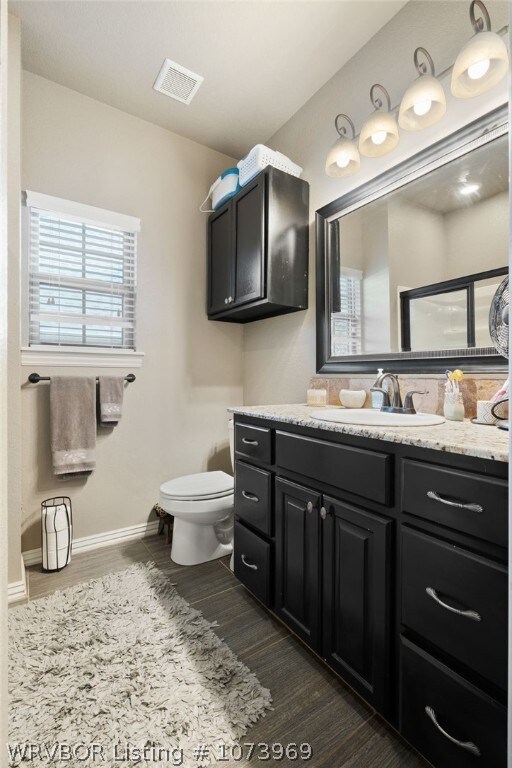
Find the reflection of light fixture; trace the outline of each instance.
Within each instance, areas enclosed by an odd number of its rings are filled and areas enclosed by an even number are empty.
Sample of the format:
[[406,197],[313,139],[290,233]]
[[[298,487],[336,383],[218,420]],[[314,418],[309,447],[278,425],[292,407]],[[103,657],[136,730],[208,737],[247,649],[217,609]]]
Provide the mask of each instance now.
[[[475,34],[462,49],[456,59],[452,72],[451,89],[453,95],[458,98],[470,98],[483,94],[499,82],[508,73],[508,54],[505,42],[498,34],[491,32],[491,24],[489,14],[482,0],[472,0],[470,7],[470,18]],[[475,5],[480,11],[483,17],[475,19]]]
[[[359,141],[359,150],[364,156],[373,157],[384,155],[393,150],[397,145],[399,141],[399,136],[398,127],[394,116],[390,113],[391,105],[389,94],[387,90],[380,84],[374,84],[370,91],[370,96],[372,103],[376,110],[364,124],[361,130]],[[376,88],[380,89],[385,96],[387,103],[387,109],[383,109],[383,101],[375,93]]]
[[[422,47],[418,47],[414,53],[414,63],[419,76],[404,94],[400,107],[399,116],[399,124],[402,129],[413,131],[420,130],[434,124],[442,118],[446,111],[446,99],[443,87],[435,77],[434,63],[428,51]],[[430,74],[427,74],[427,64],[419,60],[419,54],[424,56],[430,68]]]
[[474,193],[478,191],[480,187],[480,185],[476,183],[471,183],[473,184],[468,184],[462,187],[461,186],[460,192],[465,195],[469,195]]
[[[333,177],[345,177],[357,172],[360,167],[360,154],[354,141],[355,133],[354,124],[348,116],[343,114],[338,114],[335,120],[335,126],[340,138],[334,143],[327,156],[325,168],[326,174]],[[346,127],[338,123],[341,119],[345,120],[351,128],[352,133],[352,137],[348,139]]]

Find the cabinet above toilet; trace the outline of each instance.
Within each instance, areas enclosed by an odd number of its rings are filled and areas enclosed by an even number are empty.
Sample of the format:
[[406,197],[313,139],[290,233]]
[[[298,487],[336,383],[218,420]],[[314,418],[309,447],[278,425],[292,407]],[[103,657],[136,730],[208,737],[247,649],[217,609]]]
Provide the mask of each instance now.
[[244,323],[267,317],[308,309],[308,293],[309,185],[305,181],[268,166],[208,219],[208,262],[207,313],[210,320]]

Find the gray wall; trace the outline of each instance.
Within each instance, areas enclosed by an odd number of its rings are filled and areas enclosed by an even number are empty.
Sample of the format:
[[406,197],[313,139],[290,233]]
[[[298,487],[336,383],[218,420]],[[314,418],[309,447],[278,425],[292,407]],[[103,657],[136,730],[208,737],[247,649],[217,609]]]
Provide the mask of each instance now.
[[[39,547],[40,500],[67,492],[74,500],[74,535],[78,538],[147,521],[150,509],[158,499],[160,483],[178,475],[219,468],[230,470],[226,406],[242,403],[242,330],[240,326],[208,322],[204,309],[206,285],[206,216],[197,211],[213,179],[234,161],[228,157],[37,76],[23,72],[22,146],[22,187],[135,216],[141,218],[138,265],[137,348],[146,353],[142,368],[136,370],[137,380],[126,389],[123,418],[115,430],[102,430],[97,443],[97,468],[87,480],[56,482],[51,470],[49,424],[49,386],[42,384],[22,388],[23,551]],[[39,369],[42,374],[73,373],[73,369]],[[106,372],[81,368],[79,374]],[[30,371],[25,366],[21,372],[24,380]]]

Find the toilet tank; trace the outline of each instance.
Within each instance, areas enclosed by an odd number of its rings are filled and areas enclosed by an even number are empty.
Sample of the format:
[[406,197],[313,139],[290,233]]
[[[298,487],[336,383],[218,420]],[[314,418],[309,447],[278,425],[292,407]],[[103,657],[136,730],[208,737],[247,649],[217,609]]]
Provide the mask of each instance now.
[[231,462],[232,467],[234,472],[234,420],[230,419],[228,423],[229,437],[229,442]]

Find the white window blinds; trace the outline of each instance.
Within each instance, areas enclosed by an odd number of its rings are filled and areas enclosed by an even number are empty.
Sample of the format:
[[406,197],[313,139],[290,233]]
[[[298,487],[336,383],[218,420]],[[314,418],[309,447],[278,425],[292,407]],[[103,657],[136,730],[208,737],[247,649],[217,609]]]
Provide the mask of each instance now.
[[331,327],[332,353],[337,356],[360,354],[362,350],[361,296],[362,271],[342,267],[339,282],[339,311],[331,314]]
[[[105,211],[98,224],[90,218],[91,211],[98,219],[98,209],[62,201],[33,193],[27,193],[27,205],[29,213],[29,345],[86,346],[135,350],[136,259],[138,220]],[[51,210],[38,206],[50,201],[47,207],[58,209]]]

